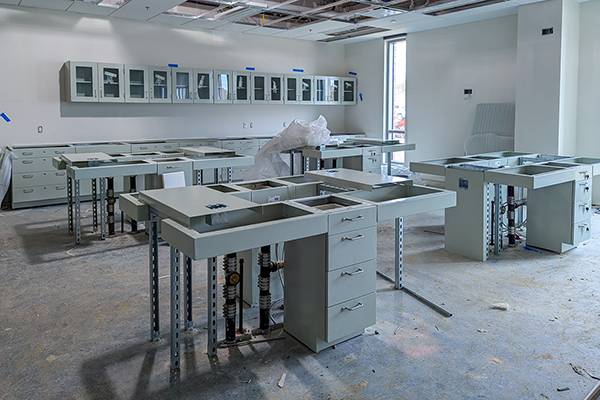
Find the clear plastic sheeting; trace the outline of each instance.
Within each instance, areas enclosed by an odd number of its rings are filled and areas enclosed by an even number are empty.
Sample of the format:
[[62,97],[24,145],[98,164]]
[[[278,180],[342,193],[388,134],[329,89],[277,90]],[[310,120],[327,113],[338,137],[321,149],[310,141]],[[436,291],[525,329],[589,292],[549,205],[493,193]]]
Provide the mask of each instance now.
[[473,135],[467,138],[464,145],[465,155],[479,154],[484,153],[498,151],[512,151],[514,148],[514,137],[503,136],[492,133],[484,133]]
[[12,167],[12,153],[4,149],[0,155],[0,202],[2,202],[7,193],[9,189],[11,177]]
[[301,120],[295,120],[291,122],[289,126],[279,133],[262,147],[255,157],[255,165],[244,173],[244,180],[269,178],[289,175],[290,170],[290,166],[282,159],[281,154],[291,150],[307,146],[319,146],[328,143],[330,139],[330,131],[327,127],[327,122],[324,116],[320,116],[315,120],[310,122]]

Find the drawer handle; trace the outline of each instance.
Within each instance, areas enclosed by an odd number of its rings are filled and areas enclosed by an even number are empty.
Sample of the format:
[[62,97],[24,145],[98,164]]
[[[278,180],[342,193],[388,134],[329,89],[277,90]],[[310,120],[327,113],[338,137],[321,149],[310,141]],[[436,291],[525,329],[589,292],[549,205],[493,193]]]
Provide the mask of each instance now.
[[348,236],[342,237],[342,241],[353,241],[363,239],[365,238],[365,235],[361,234],[360,234],[353,237],[346,237]]
[[33,189],[25,189],[24,188],[23,193],[31,193],[35,190]]
[[342,307],[342,311],[354,311],[364,307],[364,304],[359,302],[355,306],[351,307]]
[[580,171],[580,174],[582,174],[586,180],[590,178],[590,176],[587,172],[583,171]]
[[139,149],[142,150],[146,150],[149,148],[146,146],[140,146]]
[[22,154],[25,156],[33,155],[33,152],[27,151],[29,152],[23,152]]
[[56,186],[56,190],[63,190],[67,187],[64,186]]
[[343,222],[351,222],[359,220],[362,220],[364,217],[361,215],[359,215],[355,217],[345,217],[340,220]]
[[25,179],[29,179],[34,177],[34,175],[32,174],[26,174],[28,175],[23,175],[21,176]]
[[353,272],[349,272],[345,271],[341,273],[341,276],[352,276],[357,275],[363,273],[364,273],[364,269],[360,268],[357,269],[357,270]]
[[179,167],[173,166],[166,166],[166,169],[174,169]]
[[31,164],[34,162],[31,160],[23,160],[22,163],[25,164]]

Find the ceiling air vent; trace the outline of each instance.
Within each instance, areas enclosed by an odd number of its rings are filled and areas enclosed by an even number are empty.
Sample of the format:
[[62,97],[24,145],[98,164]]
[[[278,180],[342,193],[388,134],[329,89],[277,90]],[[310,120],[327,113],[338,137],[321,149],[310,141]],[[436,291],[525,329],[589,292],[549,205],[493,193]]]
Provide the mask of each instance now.
[[477,8],[505,2],[509,0],[485,0],[472,3],[456,6],[438,10],[424,13],[424,14],[432,16],[438,16],[445,15]]
[[381,32],[389,31],[389,29],[380,28],[376,27],[362,26],[355,28],[336,32],[328,33],[327,34],[330,38],[319,40],[321,42],[332,42],[352,38],[358,37]]

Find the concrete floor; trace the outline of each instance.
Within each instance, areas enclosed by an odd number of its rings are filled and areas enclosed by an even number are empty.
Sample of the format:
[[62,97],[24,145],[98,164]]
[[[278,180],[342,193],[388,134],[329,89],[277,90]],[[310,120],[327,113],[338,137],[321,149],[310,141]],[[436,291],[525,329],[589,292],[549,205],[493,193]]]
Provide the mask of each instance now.
[[[219,351],[218,361],[210,363],[205,353],[205,269],[197,262],[194,276],[195,318],[200,332],[185,335],[181,383],[176,389],[169,386],[167,247],[161,247],[161,321],[164,340],[159,344],[149,343],[147,252],[144,234],[115,236],[103,242],[86,235],[83,245],[74,249],[66,232],[65,206],[0,212],[0,399],[147,399],[152,398],[239,399],[582,399],[597,381],[575,373],[569,363],[585,368],[590,374],[600,375],[600,273],[600,215],[594,215],[593,239],[567,254],[559,255],[516,248],[484,264],[446,253],[441,235],[425,232],[424,228],[443,224],[443,213],[405,219],[405,268],[407,285],[455,313],[451,318],[444,318],[402,292],[391,290],[390,284],[378,279],[377,325],[366,334],[316,355],[291,338],[250,347]],[[380,227],[380,269],[391,271],[393,226]],[[498,302],[510,303],[510,311],[495,311],[489,305]],[[257,325],[256,314],[248,311],[248,325]],[[288,374],[283,389],[276,384],[284,372]],[[89,216],[89,204],[84,205],[84,215]]]

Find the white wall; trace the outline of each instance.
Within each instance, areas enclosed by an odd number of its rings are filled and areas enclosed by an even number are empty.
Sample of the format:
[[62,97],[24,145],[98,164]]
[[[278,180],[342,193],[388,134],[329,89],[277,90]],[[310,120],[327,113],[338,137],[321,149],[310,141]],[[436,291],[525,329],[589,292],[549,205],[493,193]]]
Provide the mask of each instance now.
[[[59,103],[59,69],[65,60],[110,62],[155,65],[177,63],[182,66],[230,69],[243,69],[247,66],[255,66],[257,71],[286,72],[294,68],[304,68],[307,74],[346,74],[344,66],[344,47],[340,45],[246,35],[183,30],[154,24],[87,17],[0,7],[0,42],[2,46],[0,112],[6,112],[13,120],[12,124],[0,123],[0,145],[27,143],[168,137],[206,136],[211,137],[274,134],[281,130],[284,122],[295,118],[308,119],[316,118],[321,113],[327,117],[331,131],[341,131],[344,127],[344,106],[241,105],[183,105],[89,104]],[[253,121],[254,129],[242,129],[243,121]],[[44,126],[44,134],[37,134],[38,125]]]
[[[409,34],[407,40],[407,141],[417,143],[417,150],[406,154],[409,160],[422,160],[440,157],[464,154],[464,141],[471,133],[473,125],[476,105],[480,103],[497,102],[515,102],[516,35],[517,21],[516,16],[507,16],[494,19],[428,31]],[[464,89],[473,89],[473,97],[469,100],[464,100]]]
[[[576,151],[577,155],[585,156],[600,157],[600,23],[600,1],[596,0],[580,4],[580,34],[579,69],[578,109]],[[600,203],[600,181],[594,180],[594,203]]]
[[348,71],[356,72],[358,81],[358,102],[356,106],[350,106],[346,108],[345,129],[350,132],[365,132],[369,137],[382,138],[384,134],[384,80],[385,70],[384,59],[385,47],[383,39],[377,39],[348,45],[345,49],[345,60]]

